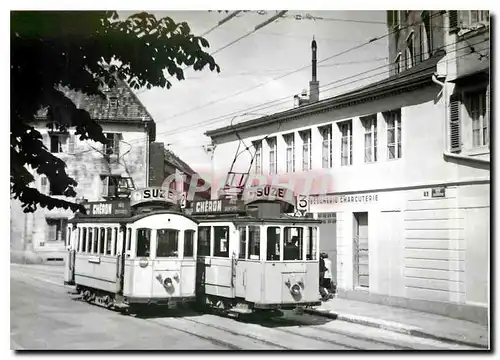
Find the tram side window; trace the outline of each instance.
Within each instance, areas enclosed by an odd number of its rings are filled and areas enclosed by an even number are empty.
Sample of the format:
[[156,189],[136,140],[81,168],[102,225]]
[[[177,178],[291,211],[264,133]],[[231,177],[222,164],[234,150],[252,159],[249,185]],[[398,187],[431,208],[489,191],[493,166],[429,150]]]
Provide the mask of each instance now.
[[99,234],[99,230],[96,226],[94,229],[93,240],[93,253],[96,254],[98,253],[98,244]]
[[229,226],[214,226],[214,257],[229,257]]
[[127,230],[127,238],[126,236],[127,245],[126,250],[129,251],[131,250],[131,230],[129,227]]
[[111,255],[112,237],[112,228],[108,227],[106,230],[106,246],[105,251],[106,255]]
[[87,228],[82,228],[81,231],[81,244],[80,251],[83,253],[87,252],[87,245],[86,247],[87,239]]
[[88,234],[87,245],[86,250],[87,248],[87,253],[92,253],[92,249],[93,233],[93,228],[88,228]]
[[238,258],[241,259],[246,259],[246,245],[247,241],[246,236],[246,227],[243,226],[238,228],[240,238],[239,247],[239,254]]
[[81,229],[79,228],[77,228],[76,233],[77,231],[76,240],[76,246],[75,248],[78,253],[80,251],[81,241]]
[[179,230],[171,229],[158,229],[157,232],[157,244],[156,257],[178,257],[178,240]]
[[149,257],[150,255],[151,229],[142,228],[138,229],[137,228],[137,233],[136,237],[137,239],[137,243],[136,256],[139,257]]
[[207,226],[200,226],[198,229],[198,255],[203,256],[210,256],[210,251],[211,231],[211,227]]
[[116,255],[118,251],[117,247],[118,245],[118,241],[117,243],[118,237],[118,228],[114,228],[113,231],[113,241],[114,245],[112,249],[112,256],[116,256]]
[[284,227],[284,260],[303,260],[302,252],[303,250],[303,228],[295,227]]
[[308,227],[308,229],[305,241],[306,251],[306,260],[317,260],[316,254],[317,252],[317,235],[318,231],[317,227]]
[[248,226],[248,231],[249,247],[248,245],[249,253],[249,259],[254,260],[259,260],[260,258],[260,226]]
[[99,246],[99,254],[103,255],[104,254],[105,246],[105,228],[100,228]]
[[194,257],[194,237],[195,231],[193,230],[185,230],[184,233],[184,246],[183,257],[185,258]]
[[68,242],[64,245],[68,246],[71,246],[72,245],[71,238],[72,231],[71,227],[68,227],[67,235],[67,239],[64,239]]
[[267,260],[280,260],[280,234],[281,230],[280,227],[268,227],[267,230]]

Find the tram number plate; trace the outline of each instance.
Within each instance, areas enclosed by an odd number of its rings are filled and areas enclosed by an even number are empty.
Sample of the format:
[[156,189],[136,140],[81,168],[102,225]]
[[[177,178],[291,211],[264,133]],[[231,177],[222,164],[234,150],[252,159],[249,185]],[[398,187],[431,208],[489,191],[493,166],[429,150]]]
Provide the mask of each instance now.
[[308,211],[309,204],[308,197],[305,195],[298,195],[297,198],[297,210],[302,211]]

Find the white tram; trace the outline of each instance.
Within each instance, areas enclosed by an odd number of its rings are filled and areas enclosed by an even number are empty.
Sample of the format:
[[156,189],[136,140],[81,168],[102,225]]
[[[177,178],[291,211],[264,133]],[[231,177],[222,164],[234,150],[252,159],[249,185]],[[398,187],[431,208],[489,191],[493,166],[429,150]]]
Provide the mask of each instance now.
[[72,225],[70,239],[69,260],[66,268],[65,283],[73,284],[86,301],[109,307],[122,308],[137,308],[141,305],[167,305],[171,303],[195,301],[195,295],[197,221],[181,212],[178,204],[172,193],[159,188],[148,188],[132,192],[130,199],[85,204],[87,215],[78,214],[70,221]]
[[210,201],[193,202],[189,211],[199,222],[198,232],[197,299],[202,305],[221,310],[229,314],[237,315],[257,312],[270,314],[281,313],[280,309],[291,309],[319,305],[319,221],[315,219],[286,215],[296,209],[296,199],[289,189],[272,186],[253,188],[253,193],[248,193],[244,199],[236,200],[223,199]]

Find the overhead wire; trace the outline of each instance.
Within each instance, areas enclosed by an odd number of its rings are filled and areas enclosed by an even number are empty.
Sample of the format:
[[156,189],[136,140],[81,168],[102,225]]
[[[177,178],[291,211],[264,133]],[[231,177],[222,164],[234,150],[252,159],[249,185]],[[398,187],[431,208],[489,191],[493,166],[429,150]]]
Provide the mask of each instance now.
[[[279,76],[245,89],[229,95],[206,103],[195,107],[185,111],[175,114],[163,119],[162,121],[166,121],[176,117],[183,116],[194,111],[214,104],[228,99],[242,94],[252,90],[256,89],[269,83],[283,78],[301,71],[310,67],[310,62],[308,64]],[[363,43],[340,52],[318,61],[317,64],[327,61],[358,49],[389,36],[406,28],[414,26],[420,23],[424,23],[424,20],[411,24],[383,35],[372,38],[368,40]],[[436,13],[433,17],[438,16]]]
[[[187,131],[193,130],[201,125],[213,125],[213,124],[228,120],[235,115],[239,114],[243,111],[249,112],[250,111],[257,111],[280,105],[275,103],[279,102],[283,103],[290,100],[290,96],[286,96],[286,97],[256,105],[245,109],[241,109],[228,114],[222,115],[208,120],[187,125],[176,129],[158,133],[157,136],[161,135],[170,136]],[[360,81],[372,78],[386,73],[386,71],[381,72],[337,86],[333,86],[346,80],[384,68],[394,66],[394,64],[388,64],[381,66],[328,83],[320,87],[324,91],[330,91],[350,85]],[[436,49],[434,50],[439,50],[451,46],[456,45],[456,43],[452,43]],[[476,43],[472,45],[476,45],[489,40],[482,40]],[[468,45],[455,50],[461,50],[469,47]],[[448,61],[455,59],[451,58]],[[463,56],[469,55],[467,54]]]
[[[160,133],[157,135],[171,135],[190,130],[202,125],[209,125],[228,120],[233,116],[242,112],[243,111],[256,111],[271,107],[274,107],[282,104],[286,101],[289,101],[293,94],[282,98],[259,104],[243,109],[239,110],[210,119],[203,121],[180,127],[175,129]],[[355,80],[346,84],[330,87],[330,85],[337,84],[346,80],[357,77],[357,76],[372,72],[376,70],[394,66],[392,63],[381,66],[334,81],[321,86],[319,87],[324,91],[329,91],[355,83],[364,80],[378,76],[387,73],[384,71],[370,76]],[[456,45],[454,44],[449,44],[435,50],[442,49],[446,47]]]

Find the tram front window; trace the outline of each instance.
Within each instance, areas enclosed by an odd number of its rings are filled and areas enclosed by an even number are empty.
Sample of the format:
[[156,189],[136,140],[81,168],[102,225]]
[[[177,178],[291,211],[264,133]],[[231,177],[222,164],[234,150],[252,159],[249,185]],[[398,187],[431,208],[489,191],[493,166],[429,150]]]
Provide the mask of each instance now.
[[260,258],[260,226],[248,226],[248,235],[249,243],[248,247],[249,257],[250,260],[259,260]]
[[272,260],[279,261],[280,259],[280,228],[278,227],[268,227],[267,232],[267,260]]
[[214,257],[229,257],[229,227],[225,226],[214,226]]
[[146,229],[142,228],[144,229],[137,229],[137,245],[136,256],[139,257],[149,257],[150,255],[150,247],[151,233],[151,229]]
[[303,228],[295,227],[284,227],[284,260],[303,260]]
[[178,257],[178,237],[179,231],[174,229],[159,229],[157,232],[157,244],[156,257]]

